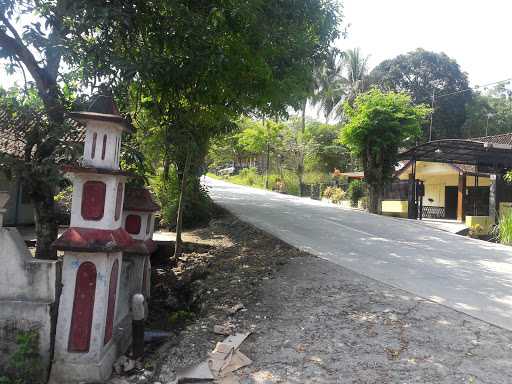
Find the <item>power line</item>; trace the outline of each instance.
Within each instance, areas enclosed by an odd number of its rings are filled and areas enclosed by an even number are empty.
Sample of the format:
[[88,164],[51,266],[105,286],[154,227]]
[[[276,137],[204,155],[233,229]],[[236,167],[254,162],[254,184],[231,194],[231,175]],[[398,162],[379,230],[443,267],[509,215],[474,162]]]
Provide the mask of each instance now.
[[485,89],[490,86],[507,82],[511,82],[512,78],[508,78],[503,80],[490,83],[482,85],[477,85],[473,88],[469,88],[449,93],[437,95],[435,93],[435,88],[433,88],[432,97],[432,110],[430,118],[429,137],[429,142],[432,141],[433,122],[433,118],[435,110],[435,103],[436,99],[437,99],[453,95],[458,94],[464,93],[480,87]]
[[452,95],[466,92],[479,88],[485,88],[493,85],[500,84],[506,82],[511,82],[512,78],[502,80],[482,85],[476,85],[475,87],[457,91],[449,93],[444,94],[436,95],[435,96],[437,99],[448,96]]

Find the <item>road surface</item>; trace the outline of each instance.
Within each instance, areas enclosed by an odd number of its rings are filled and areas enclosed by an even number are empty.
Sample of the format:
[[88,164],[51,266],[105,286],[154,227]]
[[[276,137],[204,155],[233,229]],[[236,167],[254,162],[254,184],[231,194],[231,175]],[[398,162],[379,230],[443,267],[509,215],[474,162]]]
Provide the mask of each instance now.
[[432,228],[415,221],[385,217],[337,207],[331,204],[232,184],[206,177],[205,183],[213,200],[243,220],[303,250],[369,277],[408,291],[416,295],[432,300],[508,330],[512,330],[512,248],[460,236]]

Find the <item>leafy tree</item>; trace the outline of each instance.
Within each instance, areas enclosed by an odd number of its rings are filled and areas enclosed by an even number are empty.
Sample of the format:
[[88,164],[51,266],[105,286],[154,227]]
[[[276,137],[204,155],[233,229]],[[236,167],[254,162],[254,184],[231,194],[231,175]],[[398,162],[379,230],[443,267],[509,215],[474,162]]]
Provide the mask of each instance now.
[[497,90],[493,89],[489,91],[475,94],[471,102],[467,105],[466,112],[466,121],[463,127],[464,137],[480,137],[488,135],[493,135],[512,132],[512,98],[508,93],[506,88],[499,87]]
[[346,147],[340,144],[338,138],[339,130],[339,126],[326,124],[312,121],[307,124],[306,131],[306,141],[307,145],[306,154],[306,170],[312,170],[319,171],[323,173],[332,173],[335,168],[343,170],[347,170],[350,165],[350,156]]
[[[198,181],[195,171],[203,161],[209,139],[214,136],[220,124],[244,112],[256,110],[269,115],[285,112],[287,105],[297,105],[312,81],[312,67],[324,57],[331,42],[338,36],[339,8],[335,1],[302,1],[288,0],[277,3],[268,0],[253,2],[239,0],[230,2],[216,1],[207,2],[159,0],[154,1],[136,0],[128,3],[123,0],[99,1],[50,0],[19,2],[11,0],[0,0],[0,56],[11,60],[11,66],[27,70],[35,82],[50,122],[61,125],[67,107],[59,81],[76,75],[83,86],[90,86],[94,89],[99,82],[107,82],[113,86],[124,110],[132,112],[136,125],[144,126],[161,141],[157,143],[148,135],[140,135],[141,140],[147,140],[159,150],[149,161],[163,163],[162,177],[167,177],[171,162],[175,165],[179,178],[186,174],[187,155],[191,147],[195,149],[189,165],[196,185]],[[18,33],[13,22],[21,14],[25,15],[24,34]],[[144,115],[152,124],[140,124],[138,116]],[[70,71],[63,73],[61,64],[64,59]],[[49,247],[53,235],[46,237],[45,244]],[[47,224],[54,229],[54,220]]]
[[[460,68],[456,61],[450,58],[446,54],[426,51],[422,49],[418,49],[405,55],[400,55],[393,59],[382,61],[371,73],[372,82],[385,91],[407,92],[415,104],[424,104],[431,105],[433,94],[435,99],[432,126],[432,139],[451,138],[462,138],[462,127],[465,121],[465,105],[471,100],[472,94],[469,90],[469,86],[467,76]],[[430,124],[426,122],[423,126],[423,139],[429,139]]]
[[45,259],[57,257],[51,248],[51,244],[57,236],[57,228],[54,197],[57,187],[62,181],[62,177],[58,167],[73,160],[79,152],[78,147],[80,133],[76,124],[66,119],[60,124],[56,124],[50,120],[35,89],[29,88],[25,94],[14,88],[8,91],[0,90],[0,113],[2,117],[0,124],[0,133],[22,152],[18,155],[11,153],[0,153],[0,167],[12,178],[17,178],[25,191],[34,203],[37,239],[36,248],[36,257]]
[[352,153],[360,158],[369,190],[369,211],[375,213],[380,213],[380,199],[384,185],[391,180],[394,168],[397,163],[398,149],[402,146],[413,143],[416,138],[421,134],[421,123],[429,112],[429,108],[423,105],[415,106],[410,96],[404,93],[397,93],[393,92],[385,93],[376,89],[357,96],[352,107],[347,101],[344,105],[344,111],[350,121],[341,130],[341,142],[349,148]]
[[[56,253],[51,246],[57,235],[57,228],[54,199],[56,179],[59,175],[56,166],[54,153],[62,153],[60,138],[66,135],[69,125],[65,123],[65,112],[70,106],[72,90],[72,76],[65,76],[61,71],[61,66],[65,52],[63,43],[68,32],[68,28],[64,20],[72,16],[64,0],[50,1],[28,1],[0,0],[0,58],[7,61],[7,71],[12,72],[19,69],[25,78],[25,93],[29,93],[27,102],[33,104],[31,108],[42,120],[36,123],[44,126],[44,137],[33,136],[29,130],[19,134],[33,138],[38,137],[41,141],[33,144],[40,148],[36,157],[26,160],[25,174],[21,178],[24,187],[34,204],[35,210],[37,242],[36,254],[37,258],[56,258]],[[33,22],[33,17],[37,11],[37,21]],[[27,173],[34,175],[34,178],[26,177]],[[36,94],[40,101],[33,99]],[[17,105],[26,111],[25,106]]]
[[[187,136],[196,138],[197,125],[201,127],[206,142],[214,135],[216,124],[212,124],[212,116],[225,120],[234,118],[240,114],[257,110],[260,114],[273,116],[285,112],[287,105],[297,105],[312,81],[311,71],[315,64],[323,58],[331,41],[338,36],[339,9],[334,1],[285,1],[276,3],[269,0],[252,2],[238,0],[227,3],[222,1],[202,2],[158,0],[150,3],[140,0],[127,8],[124,1],[117,0],[102,9],[90,8],[77,15],[88,21],[77,23],[73,32],[82,37],[78,45],[82,53],[79,61],[92,81],[96,78],[108,78],[112,81],[121,84],[125,81],[135,82],[142,98],[150,98],[156,106],[150,108],[156,123],[167,132],[163,141],[164,171],[172,155],[178,167],[178,175],[184,174],[180,167],[184,167],[184,152],[188,145],[180,145],[177,152],[169,150],[171,131],[188,132]],[[108,63],[98,69],[92,53]],[[205,118],[210,123],[195,123],[196,114]],[[95,26],[85,30],[80,28],[82,24]],[[191,121],[176,116],[191,117]],[[212,132],[204,127],[214,127]]]

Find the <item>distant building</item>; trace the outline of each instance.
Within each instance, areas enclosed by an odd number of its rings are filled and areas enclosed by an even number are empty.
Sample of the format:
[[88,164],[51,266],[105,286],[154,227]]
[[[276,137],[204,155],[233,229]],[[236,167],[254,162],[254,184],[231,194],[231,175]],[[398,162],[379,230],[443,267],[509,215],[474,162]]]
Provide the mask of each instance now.
[[[28,197],[23,191],[21,184],[18,180],[9,177],[9,169],[0,169],[0,191],[7,191],[11,197],[6,206],[7,211],[4,217],[4,226],[30,225],[34,224],[34,219],[33,206]],[[2,111],[0,111],[0,153],[6,155],[21,159],[23,158],[23,144],[15,134],[15,133],[6,129],[1,129],[6,125],[7,115]]]

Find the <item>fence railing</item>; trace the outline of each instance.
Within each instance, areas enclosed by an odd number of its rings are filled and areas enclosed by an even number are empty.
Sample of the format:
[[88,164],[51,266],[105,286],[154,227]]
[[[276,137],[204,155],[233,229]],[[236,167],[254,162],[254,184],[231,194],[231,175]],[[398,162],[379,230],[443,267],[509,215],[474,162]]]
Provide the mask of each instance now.
[[423,206],[422,213],[422,217],[425,218],[437,219],[441,219],[445,218],[445,209],[444,207],[430,206]]

